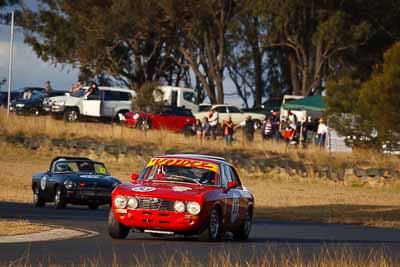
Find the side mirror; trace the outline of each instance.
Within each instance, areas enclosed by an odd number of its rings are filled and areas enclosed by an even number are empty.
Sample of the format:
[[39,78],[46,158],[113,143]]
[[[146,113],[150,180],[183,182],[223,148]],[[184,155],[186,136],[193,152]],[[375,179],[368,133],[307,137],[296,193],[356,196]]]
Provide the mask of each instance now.
[[139,175],[138,173],[132,173],[131,176],[131,181],[132,183],[136,183],[138,179]]
[[239,185],[235,182],[228,182],[227,184],[227,188],[228,190],[234,188],[235,188]]

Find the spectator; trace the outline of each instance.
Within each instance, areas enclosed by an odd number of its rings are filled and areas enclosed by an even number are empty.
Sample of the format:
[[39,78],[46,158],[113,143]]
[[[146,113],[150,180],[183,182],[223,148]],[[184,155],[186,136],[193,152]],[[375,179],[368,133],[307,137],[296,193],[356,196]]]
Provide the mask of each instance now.
[[32,90],[27,90],[23,93],[23,97],[21,97],[25,100],[27,100],[31,98],[32,96]]
[[45,93],[48,97],[49,96],[52,90],[52,88],[49,80],[46,80],[45,83]]
[[214,140],[216,139],[217,129],[219,122],[219,116],[218,112],[217,112],[213,109],[209,110],[208,119],[210,127],[210,131],[212,139]]
[[272,137],[273,136],[272,127],[273,129],[272,123],[270,118],[266,118],[263,123],[261,129],[261,133],[263,140],[266,140]]
[[91,86],[88,89],[86,93],[86,96],[93,95],[95,95],[98,91],[98,89],[99,91],[98,86],[96,82],[93,82]]
[[227,121],[223,120],[221,127],[222,125],[225,141],[227,146],[231,145],[233,140],[234,126],[233,122],[231,118],[231,116],[229,116]]
[[326,124],[325,124],[323,119],[322,118],[319,120],[318,131],[317,129],[318,141],[318,145],[322,148],[326,147],[325,146],[325,144],[326,136],[328,132],[328,128]]
[[246,118],[247,119],[243,121],[238,125],[233,128],[235,129],[238,127],[244,127],[245,132],[247,141],[251,143],[254,139],[254,133],[257,128],[257,126],[255,122],[250,115]]
[[275,141],[279,141],[281,140],[280,127],[279,113],[277,112],[273,112],[272,115],[272,134],[274,138]]
[[208,121],[208,119],[209,118],[205,117],[204,116],[202,125],[201,130],[201,137],[204,138],[208,138],[210,135],[210,125]]
[[288,113],[288,120],[295,124],[296,126],[297,122],[297,116],[289,110]]
[[309,116],[306,121],[303,125],[303,136],[305,143],[313,142],[312,141],[313,139],[313,135],[315,130],[315,126],[311,116]]
[[72,93],[70,94],[81,91],[82,89],[82,82],[79,80],[78,80],[76,85],[71,85],[73,86],[69,89],[69,93]]
[[191,130],[192,134],[198,136],[200,138],[201,138],[202,132],[202,125],[201,121],[202,120],[196,119],[195,123],[192,125]]
[[285,129],[284,133],[284,137],[287,143],[291,142],[293,139],[295,135],[296,130],[296,126],[293,122],[289,120],[287,123],[287,127]]

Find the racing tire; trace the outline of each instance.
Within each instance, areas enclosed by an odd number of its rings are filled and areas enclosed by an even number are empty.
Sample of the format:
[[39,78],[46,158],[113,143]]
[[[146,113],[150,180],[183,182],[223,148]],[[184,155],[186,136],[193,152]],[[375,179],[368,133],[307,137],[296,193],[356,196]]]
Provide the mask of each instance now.
[[37,186],[34,187],[33,201],[34,207],[43,207],[45,205],[45,201],[40,197],[39,191],[39,187]]
[[117,220],[114,215],[112,209],[110,209],[108,220],[108,230],[109,234],[112,238],[119,239],[125,239],[128,235],[130,231],[131,228],[122,224],[118,221]]
[[99,204],[93,203],[92,203],[88,205],[88,208],[91,210],[97,210],[99,208]]
[[34,116],[39,116],[40,115],[40,111],[39,108],[35,107],[34,107],[30,109],[30,114],[32,114]]
[[239,230],[234,232],[233,233],[233,239],[238,241],[242,241],[247,240],[249,236],[251,231],[252,221],[253,220],[252,213],[251,209],[249,208],[244,219],[244,220],[240,226]]
[[63,116],[64,121],[69,122],[75,122],[79,120],[79,113],[78,109],[74,108],[67,108],[64,113]]
[[62,186],[57,186],[56,189],[54,197],[55,208],[57,209],[61,209],[65,208],[67,204],[65,200],[64,193],[61,187]]
[[221,238],[221,214],[219,209],[218,208],[214,208],[211,213],[207,222],[204,229],[200,232],[198,237],[200,241],[207,241],[212,242],[219,241]]

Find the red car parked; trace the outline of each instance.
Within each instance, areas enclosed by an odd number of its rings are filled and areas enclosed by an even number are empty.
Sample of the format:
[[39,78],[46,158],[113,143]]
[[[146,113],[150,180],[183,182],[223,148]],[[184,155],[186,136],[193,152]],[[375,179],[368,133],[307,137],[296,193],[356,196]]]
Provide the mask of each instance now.
[[132,174],[132,182],[119,185],[112,193],[112,207],[109,214],[108,229],[111,237],[120,239],[126,238],[132,228],[157,236],[178,234],[183,235],[198,235],[200,240],[217,241],[227,232],[232,233],[235,240],[247,240],[251,229],[254,204],[253,195],[242,185],[236,170],[232,165],[222,158],[203,155],[181,154],[156,157],[150,160],[140,174]]
[[162,111],[157,113],[135,112],[130,112],[125,115],[125,120],[128,127],[143,129],[164,129],[177,132],[182,132],[188,127],[195,123],[195,118],[190,110],[185,108],[179,107],[175,107],[167,106],[162,108]]

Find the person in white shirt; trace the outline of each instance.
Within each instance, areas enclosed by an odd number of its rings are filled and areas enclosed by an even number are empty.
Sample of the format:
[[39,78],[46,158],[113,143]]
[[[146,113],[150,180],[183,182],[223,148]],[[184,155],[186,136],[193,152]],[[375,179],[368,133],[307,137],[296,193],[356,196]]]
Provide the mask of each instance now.
[[219,116],[218,112],[213,109],[212,108],[209,112],[208,116],[208,120],[210,127],[211,138],[214,140],[216,139],[216,135],[217,129],[219,122]]
[[325,145],[326,136],[328,132],[328,128],[326,124],[325,124],[323,119],[321,118],[319,121],[318,129],[317,131],[318,139],[318,143],[321,148],[323,148]]

